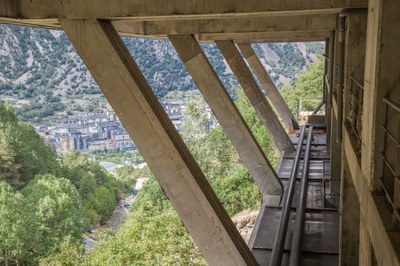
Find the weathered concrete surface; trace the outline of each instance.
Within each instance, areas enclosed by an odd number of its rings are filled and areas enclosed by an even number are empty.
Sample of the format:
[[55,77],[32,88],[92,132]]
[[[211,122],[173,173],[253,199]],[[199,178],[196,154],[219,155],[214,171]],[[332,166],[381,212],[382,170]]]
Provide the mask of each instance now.
[[371,243],[379,266],[380,265],[388,266],[393,265],[399,266],[400,264],[399,260],[400,256],[398,243],[400,243],[400,233],[393,231],[387,231],[385,221],[381,218],[387,216],[387,207],[383,201],[383,196],[374,196],[370,189],[368,181],[368,177],[364,176],[356,155],[352,147],[350,136],[347,130],[344,130],[343,135],[343,141],[344,151],[349,167],[351,175],[360,205],[360,237],[359,264],[360,266],[371,265],[371,253],[372,255]]
[[369,6],[367,32],[365,65],[364,96],[364,110],[362,119],[363,123],[362,142],[362,159],[361,166],[364,176],[369,178],[368,182],[371,189],[375,189],[377,185],[376,179],[381,176],[382,170],[381,152],[383,149],[383,140],[384,136],[381,127],[384,122],[384,104],[381,99],[385,96],[400,104],[400,55],[399,51],[400,43],[400,15],[400,1],[394,0],[383,1],[381,0],[369,0]]
[[237,43],[253,43],[276,42],[292,42],[296,41],[300,42],[311,41],[323,41],[329,38],[331,31],[303,31],[297,30],[292,32],[267,32],[245,33],[226,33],[204,34],[199,34],[195,35],[196,39],[201,42],[211,42],[219,40],[233,40]]
[[264,196],[270,195],[274,195],[278,196],[282,195],[282,184],[278,178],[275,171],[251,132],[214,70],[194,37],[190,35],[178,35],[174,36],[169,36],[169,38],[202,94],[214,113],[241,159]]
[[368,259],[368,248],[372,245],[376,260],[378,265],[399,265],[400,251],[400,233],[389,229],[393,228],[394,214],[390,210],[385,196],[378,194],[380,185],[378,179],[383,176],[389,180],[386,185],[391,192],[389,197],[399,198],[394,192],[397,188],[392,186],[398,181],[398,177],[392,177],[384,172],[382,155],[386,156],[389,161],[397,166],[395,149],[396,144],[391,142],[384,145],[385,135],[381,125],[386,125],[390,132],[398,137],[399,129],[400,114],[392,109],[385,112],[384,96],[398,104],[400,103],[400,56],[399,52],[400,42],[400,15],[400,2],[392,0],[387,1],[377,0],[370,0],[369,4],[367,28],[364,82],[363,115],[362,120],[363,124],[361,152],[361,165],[358,165],[358,185],[355,181],[356,187],[361,206],[362,221],[365,225],[364,231],[367,236],[360,239],[360,262],[371,263]]
[[[327,46],[328,54],[328,71],[326,76],[327,78],[327,104],[326,102],[327,107],[327,111],[326,115],[327,119],[326,125],[327,129],[327,140],[331,140],[332,131],[331,126],[331,122],[333,115],[334,117],[333,102],[333,88],[334,70],[335,46],[334,48],[335,42],[335,33],[331,32],[330,36],[327,42],[328,48]],[[330,142],[332,141],[328,141],[328,148],[330,148],[331,144],[334,144]]]
[[[330,151],[331,155],[331,192],[337,195],[341,194],[340,193],[341,164],[342,144],[340,143],[336,143],[336,138],[337,130],[338,130],[336,126],[337,124],[336,116],[334,115],[332,116],[332,120],[331,129],[332,129],[330,137],[331,139]],[[332,102],[335,102],[334,98]]]
[[66,0],[62,1],[46,0],[21,0],[17,1],[13,0],[2,0],[0,6],[7,8],[0,10],[0,17],[10,17],[30,19],[45,19],[52,18],[89,19],[119,17],[153,18],[158,16],[171,17],[180,17],[182,18],[193,15],[205,17],[214,17],[238,15],[247,15],[252,16],[256,15],[273,14],[283,15],[290,14],[305,14],[309,13],[318,14],[324,14],[337,13],[346,8],[354,8],[367,7],[367,0],[337,0],[333,1],[319,0],[305,0],[301,1],[283,0],[272,0],[268,1],[250,0],[246,1],[238,0],[201,0],[197,1],[177,0],[173,1],[155,0],[88,0],[84,1],[80,0]]
[[363,89],[358,86],[357,83],[363,84],[365,55],[366,35],[367,11],[363,14],[352,14],[347,17],[347,24],[346,45],[345,56],[346,60],[345,65],[345,69],[344,82],[345,86],[344,95],[344,103],[343,116],[346,121],[351,121],[354,125],[354,121],[361,121],[362,110],[358,103],[358,102],[362,103],[362,97]]
[[[348,164],[342,150],[341,173],[341,186],[340,193],[341,197],[340,250],[340,265],[359,265],[359,251],[364,252],[365,247],[359,247],[360,237],[360,211],[359,200],[357,196],[351,176]],[[363,80],[365,49],[366,23],[367,14],[358,13],[360,14],[351,14],[347,16],[347,28],[345,42],[345,46],[344,85],[344,100],[343,116],[345,120],[350,119],[349,105],[351,100],[355,104],[351,94],[361,89],[351,81],[351,77],[357,80]],[[334,138],[337,129],[334,128],[332,137]],[[332,161],[335,165],[337,160],[335,156]],[[360,262],[365,263],[365,258],[361,258]],[[333,147],[332,151],[340,152]]]
[[340,49],[344,49],[344,45],[340,45],[339,30],[336,30],[331,38],[334,42],[333,46],[333,50],[331,66],[331,71],[330,75],[331,79],[330,82],[332,84],[331,91],[331,101],[332,109],[331,117],[330,132],[329,136],[330,138],[331,164],[331,168],[332,186],[331,190],[336,194],[340,194],[340,182],[342,150],[342,140],[341,131],[343,127],[339,127],[338,120],[339,116],[342,116],[343,114],[338,103],[339,99],[339,90],[342,89],[341,84],[339,79],[340,71],[344,71],[344,68],[340,68]]
[[[345,65],[345,89],[348,93],[351,88],[351,76],[357,80],[362,82],[364,75],[364,69],[366,41],[367,12],[364,14],[354,14],[347,16],[346,46],[345,57],[346,58]],[[344,117],[348,114],[346,106],[344,113]],[[354,84],[353,90],[357,89],[356,84]]]
[[217,41],[216,43],[245,93],[267,130],[269,134],[280,151],[289,152],[294,152],[294,147],[287,133],[281,124],[272,108],[259,87],[250,70],[247,66],[239,51],[232,41]]
[[117,31],[124,34],[159,36],[177,34],[204,34],[227,33],[248,33],[271,32],[317,31],[331,31],[336,29],[336,14],[322,15],[309,15],[276,17],[264,16],[243,17],[208,19],[172,20],[162,20],[140,21],[118,20],[112,22]]
[[360,229],[359,236],[360,240],[359,251],[359,266],[377,266],[373,261],[373,251],[370,237],[369,235],[365,217],[362,213],[360,216]]
[[63,28],[91,73],[101,88],[104,94],[129,133],[152,171],[207,261],[210,265],[256,265],[256,261],[213,191],[205,177],[152,91],[138,67],[110,22],[94,20],[60,20]]
[[360,207],[359,202],[352,178],[350,172],[346,159],[343,154],[342,165],[340,199],[340,232],[339,242],[340,249],[339,258],[340,264],[338,265],[349,266],[359,265],[359,261],[360,221]]
[[283,122],[290,131],[292,131],[295,129],[300,129],[296,119],[294,117],[285,101],[275,85],[258,57],[253,49],[250,44],[239,44],[239,47],[255,75],[267,93],[278,113]]

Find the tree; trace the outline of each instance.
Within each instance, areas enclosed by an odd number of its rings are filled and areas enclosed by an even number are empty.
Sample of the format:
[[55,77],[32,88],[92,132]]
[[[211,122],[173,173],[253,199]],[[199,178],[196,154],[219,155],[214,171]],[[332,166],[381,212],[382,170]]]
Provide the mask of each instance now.
[[23,259],[27,257],[27,253],[25,249],[25,243],[29,236],[27,233],[28,224],[23,212],[23,196],[19,193],[14,191],[12,187],[4,181],[0,181],[0,254],[0,263],[11,264],[19,264]]
[[131,165],[126,165],[116,169],[116,177],[118,185],[119,190],[124,193],[128,193],[132,191],[136,182],[137,178],[144,172],[140,169],[136,169]]
[[48,174],[36,176],[21,192],[24,196],[25,214],[29,221],[31,230],[29,234],[30,241],[25,243],[25,249],[29,251],[34,259],[41,257],[47,256],[53,251],[59,249],[66,236],[70,237],[71,241],[78,243],[82,241],[82,234],[87,226],[83,215],[83,211],[79,195],[76,189],[70,181],[66,179],[57,177]]
[[58,169],[54,150],[37,134],[32,126],[18,121],[11,106],[0,104],[0,144],[2,148],[0,150],[0,178],[6,181],[14,187],[18,189],[23,188],[36,174],[52,173],[56,173]]
[[50,256],[45,258],[41,258],[39,265],[43,265],[54,266],[56,265],[59,266],[63,265],[64,266],[72,266],[77,265],[82,258],[84,253],[84,249],[83,244],[78,244],[72,240],[70,236],[64,238],[60,248],[59,252],[53,252]]
[[[322,100],[324,67],[324,61],[321,57],[319,62],[311,65],[308,71],[303,72],[299,77],[296,83],[293,87],[289,85],[285,85],[281,91],[282,95],[294,115],[295,115],[299,101],[303,101],[303,110],[314,110],[318,104],[318,100]],[[311,100],[314,102],[305,102]]]
[[72,153],[63,157],[61,165],[62,171],[62,176],[70,180],[74,184],[81,196],[85,214],[89,219],[91,225],[97,226],[100,222],[104,222],[112,213],[115,207],[116,201],[120,194],[118,182],[100,166],[96,162],[92,161],[85,155],[74,153]]
[[82,262],[83,265],[133,265],[207,265],[200,254],[176,213],[172,210],[167,210],[161,213],[157,214],[142,211],[138,211],[132,214],[130,219],[123,226],[116,236],[110,236],[103,241],[99,241],[96,248],[91,252],[87,254]]
[[257,187],[246,169],[242,166],[237,166],[233,174],[227,177],[223,178],[219,178],[213,179],[211,184],[216,194],[222,203],[224,207],[228,213],[231,217],[243,210],[251,210],[258,209],[262,202],[262,198],[260,193]]
[[66,236],[76,245],[82,241],[82,232],[86,227],[79,196],[75,188],[68,180],[50,175],[39,175],[32,180],[21,192],[15,191],[10,185],[3,181],[0,182],[0,263],[10,264],[37,264],[39,259],[48,255],[53,252],[58,252]]
[[238,96],[237,105],[239,110],[250,129],[259,144],[271,163],[273,167],[277,166],[279,159],[280,153],[268,132],[267,132],[266,128],[264,124],[261,120],[242,90],[238,90]]

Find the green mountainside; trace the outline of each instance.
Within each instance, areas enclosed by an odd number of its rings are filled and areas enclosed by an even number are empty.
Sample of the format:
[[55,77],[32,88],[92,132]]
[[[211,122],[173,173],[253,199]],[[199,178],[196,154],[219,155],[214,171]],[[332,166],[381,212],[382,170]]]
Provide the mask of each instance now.
[[[88,112],[99,112],[109,107],[94,80],[64,33],[60,31],[23,27],[0,25],[0,96],[2,100],[11,102],[16,109],[18,117],[24,121],[49,124],[60,121],[68,116]],[[196,86],[180,60],[171,44],[165,40],[157,40],[134,38],[122,38],[157,96],[161,98],[173,91],[184,91],[196,89]],[[254,46],[257,53],[264,62],[273,79],[279,87],[286,83],[293,84],[301,71],[306,69],[310,63],[318,61],[316,54],[322,53],[323,43],[275,43],[273,44],[258,44]],[[203,48],[227,89],[232,92],[238,87],[238,83],[223,59],[221,54],[215,45],[203,44]]]

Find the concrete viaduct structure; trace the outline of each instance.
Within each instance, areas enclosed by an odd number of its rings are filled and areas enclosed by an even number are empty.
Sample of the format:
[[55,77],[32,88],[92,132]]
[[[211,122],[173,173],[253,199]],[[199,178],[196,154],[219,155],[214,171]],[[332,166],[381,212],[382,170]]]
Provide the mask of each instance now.
[[[400,265],[400,14],[400,1],[394,0],[192,0],[0,0],[0,23],[64,30],[129,133],[205,258],[210,265],[258,265],[260,261],[242,239],[205,177],[158,101],[134,60],[121,40],[120,35],[168,39],[173,45],[264,197],[264,203],[271,206],[279,204],[285,191],[277,172],[271,165],[200,47],[198,42],[215,42],[218,46],[247,96],[283,155],[294,154],[295,148],[286,131],[299,129],[297,122],[250,45],[259,42],[326,41],[324,88],[325,121],[331,168],[332,191],[340,196],[339,217],[339,261],[341,265]],[[258,86],[252,71],[263,87]],[[270,101],[265,98],[263,90],[268,94]]]

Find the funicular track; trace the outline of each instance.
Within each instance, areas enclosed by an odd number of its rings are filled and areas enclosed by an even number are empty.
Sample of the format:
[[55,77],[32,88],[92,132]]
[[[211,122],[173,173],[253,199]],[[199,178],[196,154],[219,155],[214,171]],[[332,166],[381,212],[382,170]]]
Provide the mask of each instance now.
[[260,265],[338,265],[339,259],[339,224],[337,195],[333,195],[331,189],[332,181],[330,177],[330,159],[326,144],[326,134],[324,129],[317,126],[307,125],[302,128],[300,135],[292,137],[293,143],[299,147],[294,154],[285,154],[282,158],[278,170],[278,174],[285,188],[285,193],[280,206],[268,206],[265,202],[262,207],[251,238],[249,244],[252,251]]

